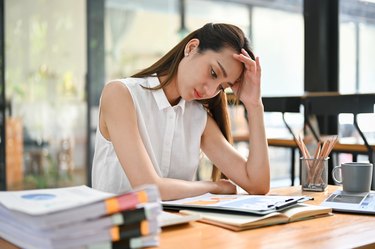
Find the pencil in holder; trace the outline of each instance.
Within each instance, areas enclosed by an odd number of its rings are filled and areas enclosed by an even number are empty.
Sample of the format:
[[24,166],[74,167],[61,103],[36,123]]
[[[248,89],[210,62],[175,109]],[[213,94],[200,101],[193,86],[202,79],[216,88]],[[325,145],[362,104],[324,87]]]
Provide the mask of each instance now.
[[328,158],[305,158],[301,157],[301,180],[302,190],[306,191],[310,191],[321,192],[325,191],[328,185]]

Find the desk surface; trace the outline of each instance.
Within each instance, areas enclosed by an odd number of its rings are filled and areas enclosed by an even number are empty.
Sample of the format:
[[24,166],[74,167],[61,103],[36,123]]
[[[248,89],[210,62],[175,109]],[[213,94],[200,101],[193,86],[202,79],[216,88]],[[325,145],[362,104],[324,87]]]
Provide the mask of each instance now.
[[[211,225],[198,222],[193,222],[188,225],[179,226],[168,228],[163,230],[160,236],[160,248],[176,248],[180,249],[189,248],[221,249],[228,248],[291,248],[347,248],[362,247],[375,248],[375,216],[335,213],[334,215],[326,217],[261,228],[239,232],[235,232]],[[331,186],[324,192],[302,192],[300,186],[293,187],[279,188],[271,189],[270,194],[289,195],[306,195],[314,197],[314,201],[310,201],[307,203],[315,204],[319,204],[331,193],[339,187]]]
[[[334,215],[326,217],[261,228],[239,232],[235,232],[219,227],[198,222],[163,229],[160,235],[160,246],[156,248],[167,249],[192,249],[190,248],[198,249],[202,248],[207,249],[230,249],[234,248],[238,249],[259,248],[302,248],[306,249],[311,248],[353,248],[357,247],[366,248],[375,248],[375,216],[335,213]],[[314,197],[314,200],[307,202],[313,204],[319,204],[331,193],[339,187],[331,186],[324,192],[302,192],[300,186],[289,187],[271,189],[270,194],[287,195],[306,195]],[[0,248],[5,249],[13,249],[18,248],[13,245],[5,241],[0,239]]]

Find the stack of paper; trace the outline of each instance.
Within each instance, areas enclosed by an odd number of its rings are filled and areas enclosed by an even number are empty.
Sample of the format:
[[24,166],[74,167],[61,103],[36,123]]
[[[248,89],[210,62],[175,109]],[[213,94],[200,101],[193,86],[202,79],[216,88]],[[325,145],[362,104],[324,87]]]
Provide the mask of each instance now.
[[95,190],[86,186],[82,186],[63,188],[16,191],[0,192],[0,237],[5,239],[23,248],[54,248],[58,249],[75,248],[97,249],[102,248],[139,248],[159,245],[158,236],[160,229],[160,224],[158,217],[161,213],[160,196],[156,186],[148,185],[123,194],[115,195]]

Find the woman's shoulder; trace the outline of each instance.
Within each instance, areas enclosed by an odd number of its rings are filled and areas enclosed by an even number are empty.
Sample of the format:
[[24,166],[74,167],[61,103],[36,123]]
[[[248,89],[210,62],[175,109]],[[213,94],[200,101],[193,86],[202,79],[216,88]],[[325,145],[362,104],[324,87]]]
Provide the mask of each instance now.
[[102,106],[111,105],[123,105],[124,103],[128,103],[132,101],[131,98],[132,100],[131,94],[127,86],[124,82],[123,80],[112,80],[108,82],[107,82],[104,87],[101,96],[101,104]]
[[139,86],[143,85],[147,85],[147,78],[138,78],[128,77],[130,78],[116,79],[106,82],[105,87],[109,85],[113,85],[130,86],[135,85]]
[[142,88],[142,86],[147,85],[147,79],[141,78],[125,78],[123,79],[117,79],[108,81],[105,85],[103,89],[103,94],[110,93],[116,94],[117,93],[122,94],[120,93],[125,93],[129,94],[136,88]]
[[109,81],[104,85],[101,98],[107,99],[103,101],[117,102],[126,101],[134,101],[145,96],[146,92],[146,88],[150,86],[150,78],[125,78],[123,79],[117,79]]

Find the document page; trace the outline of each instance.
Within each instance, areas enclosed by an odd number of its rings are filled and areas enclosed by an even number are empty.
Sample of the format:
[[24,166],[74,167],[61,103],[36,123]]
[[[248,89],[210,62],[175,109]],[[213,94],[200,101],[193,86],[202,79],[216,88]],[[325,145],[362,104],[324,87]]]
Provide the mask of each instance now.
[[307,200],[304,196],[276,196],[254,195],[218,195],[207,193],[199,196],[171,201],[163,201],[162,204],[164,208],[179,209],[194,208],[207,209],[211,209],[227,211],[247,212],[252,213],[263,214],[271,212],[295,205],[300,202]]

